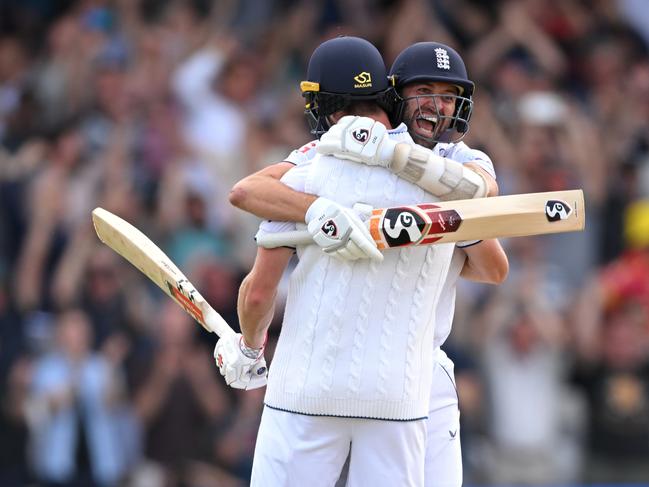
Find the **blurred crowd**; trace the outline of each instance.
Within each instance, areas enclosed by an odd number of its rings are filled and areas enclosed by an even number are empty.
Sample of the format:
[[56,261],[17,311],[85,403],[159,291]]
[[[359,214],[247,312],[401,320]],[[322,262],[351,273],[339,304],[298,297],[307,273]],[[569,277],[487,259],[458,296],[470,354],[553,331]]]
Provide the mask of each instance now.
[[[95,238],[90,211],[99,205],[131,221],[162,247],[233,327],[237,327],[236,294],[256,250],[252,237],[259,221],[228,205],[228,190],[239,178],[283,158],[310,139],[298,87],[311,53],[319,43],[340,33],[366,37],[379,47],[388,65],[403,48],[422,39],[440,41],[459,49],[477,86],[474,113],[466,143],[492,156],[502,194],[584,188],[588,226],[583,233],[504,240],[512,268],[507,282],[499,287],[461,283],[453,334],[444,348],[456,362],[466,484],[649,483],[649,9],[644,0],[221,0],[3,0],[0,11],[0,485],[172,487],[246,486],[264,391],[239,392],[226,387],[210,357],[215,340],[133,268]],[[281,321],[281,305],[271,330],[277,335]]]

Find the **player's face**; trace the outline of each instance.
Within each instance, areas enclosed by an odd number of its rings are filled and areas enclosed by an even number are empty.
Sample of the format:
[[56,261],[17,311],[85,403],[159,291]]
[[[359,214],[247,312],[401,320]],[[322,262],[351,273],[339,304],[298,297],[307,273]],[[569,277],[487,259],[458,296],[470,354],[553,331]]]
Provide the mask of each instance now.
[[458,88],[448,83],[442,82],[424,82],[413,82],[404,87],[401,94],[405,101],[405,106],[403,114],[403,121],[408,127],[410,133],[417,143],[432,148],[444,132],[450,127],[457,102]]

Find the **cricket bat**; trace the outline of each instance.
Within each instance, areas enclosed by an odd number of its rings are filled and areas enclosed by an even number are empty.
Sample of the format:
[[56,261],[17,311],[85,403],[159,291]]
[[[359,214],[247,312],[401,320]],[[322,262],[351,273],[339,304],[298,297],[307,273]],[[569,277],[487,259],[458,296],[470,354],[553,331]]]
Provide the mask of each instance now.
[[[366,223],[379,250],[398,247],[511,237],[580,231],[585,228],[585,211],[583,191],[579,189],[562,191],[520,194],[476,199],[449,201],[373,209]],[[309,231],[292,231],[280,233],[260,235],[257,242],[259,246],[267,248],[313,244]],[[322,230],[335,232],[337,227],[326,222]]]
[[222,337],[229,333],[235,333],[227,323],[209,304],[161,249],[139,230],[121,218],[102,208],[95,208],[92,213],[92,218],[95,230],[100,240],[119,254],[132,264],[159,287],[207,330],[213,332]]

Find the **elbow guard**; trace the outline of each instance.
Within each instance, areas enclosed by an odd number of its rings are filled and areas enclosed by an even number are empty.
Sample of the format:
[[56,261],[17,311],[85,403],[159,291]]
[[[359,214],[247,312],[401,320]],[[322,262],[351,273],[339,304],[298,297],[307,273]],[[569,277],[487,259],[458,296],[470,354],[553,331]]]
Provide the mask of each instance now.
[[406,143],[399,143],[395,148],[390,169],[401,178],[413,183],[444,201],[449,200],[468,199],[485,197],[488,189],[487,184],[483,176],[455,161],[435,155],[432,151],[423,147]]

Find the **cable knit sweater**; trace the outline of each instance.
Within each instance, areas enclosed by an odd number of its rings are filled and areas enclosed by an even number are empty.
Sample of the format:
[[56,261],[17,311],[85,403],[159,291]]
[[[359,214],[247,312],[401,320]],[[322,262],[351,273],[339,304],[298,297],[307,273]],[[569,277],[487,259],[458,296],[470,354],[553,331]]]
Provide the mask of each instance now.
[[[402,420],[412,420],[426,417],[433,369],[433,340],[435,329],[435,311],[451,260],[453,244],[387,250],[381,263],[366,260],[349,262],[330,257],[314,245],[298,248],[299,262],[291,277],[283,325],[271,366],[265,402],[270,407],[303,414]],[[305,191],[327,197],[349,207],[358,201],[380,207],[435,201],[434,197],[382,168],[366,166],[330,157],[315,156],[311,163],[299,167]]]

